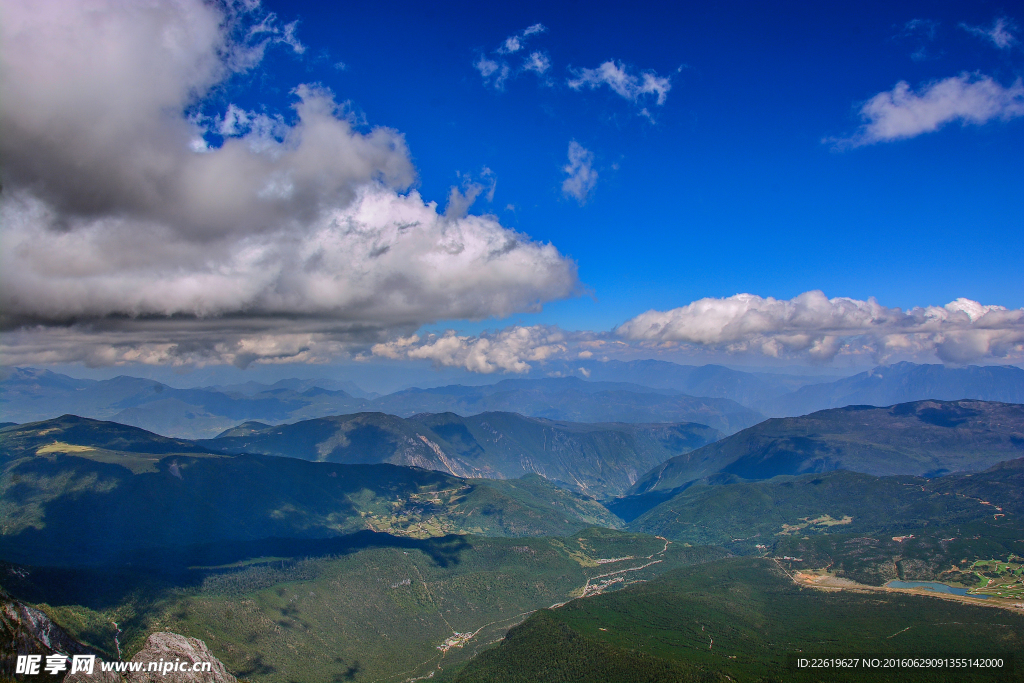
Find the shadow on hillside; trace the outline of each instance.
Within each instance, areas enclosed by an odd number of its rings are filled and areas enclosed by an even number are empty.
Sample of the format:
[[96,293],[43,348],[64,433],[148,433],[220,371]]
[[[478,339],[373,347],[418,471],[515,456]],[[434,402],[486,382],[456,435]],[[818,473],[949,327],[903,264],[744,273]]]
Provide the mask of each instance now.
[[31,603],[46,603],[52,605],[82,605],[99,610],[127,601],[150,603],[156,602],[170,590],[197,588],[210,578],[247,571],[255,567],[279,568],[286,573],[305,560],[337,558],[368,549],[387,548],[422,552],[438,567],[458,566],[462,555],[472,547],[463,535],[424,539],[405,538],[369,531],[361,531],[350,535],[320,539],[271,538],[252,541],[227,542],[130,551],[113,563],[89,566],[26,566],[0,561],[0,585],[18,599]]

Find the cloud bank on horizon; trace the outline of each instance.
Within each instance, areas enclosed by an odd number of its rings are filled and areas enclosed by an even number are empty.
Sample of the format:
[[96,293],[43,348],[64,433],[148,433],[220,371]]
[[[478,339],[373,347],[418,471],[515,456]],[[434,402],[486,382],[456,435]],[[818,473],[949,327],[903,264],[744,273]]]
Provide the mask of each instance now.
[[648,311],[607,332],[567,332],[551,326],[511,327],[492,334],[459,337],[453,330],[443,335],[413,336],[375,345],[372,354],[393,359],[428,359],[441,367],[459,367],[475,372],[528,372],[533,362],[555,359],[628,356],[642,350],[652,353],[696,352],[701,350],[826,362],[842,355],[862,356],[880,363],[896,357],[923,357],[934,355],[944,362],[960,364],[995,358],[1019,360],[1024,352],[1024,309],[1010,310],[961,298],[946,305],[913,308],[907,311],[886,307],[871,299],[864,301],[842,297],[829,299],[820,291],[809,291],[788,301],[742,293],[728,298],[706,298],[669,311]]
[[[501,319],[581,293],[577,264],[554,246],[506,226],[496,216],[468,214],[477,195],[494,198],[495,176],[485,167],[484,181],[451,189],[445,209],[420,194],[411,152],[400,130],[362,125],[332,91],[316,83],[295,83],[288,116],[230,103],[211,115],[200,106],[234,79],[257,69],[270,49],[305,53],[295,22],[286,25],[254,3],[213,4],[197,0],[147,3],[4,0],[4,21],[0,25],[0,154],[4,158],[0,207],[0,359],[7,365],[68,363],[177,365],[330,362],[344,357],[416,360],[483,373],[524,373],[549,359],[710,353],[825,362],[844,356],[937,358],[950,363],[1024,360],[1024,312],[961,298],[945,305],[902,309],[810,291],[787,301],[750,294],[698,300],[674,309],[641,313],[610,330],[568,331],[556,325],[515,325],[483,334],[421,333],[419,328],[442,321]],[[905,80],[865,101],[858,110],[864,124],[847,139],[829,139],[843,149],[930,134],[950,123],[978,125],[1024,117],[1024,85],[972,71],[912,87]],[[672,79],[610,59],[593,68],[568,68],[563,92],[597,91],[625,100],[649,117],[647,106],[665,105]],[[507,38],[473,65],[487,84],[500,91],[516,75],[532,73],[550,86],[553,60],[548,52],[530,47],[548,28],[537,22]],[[592,199],[598,178],[594,152],[572,138],[559,179],[561,196],[583,205]],[[1000,17],[990,27],[960,26],[1002,52],[1017,49],[1016,24]]]

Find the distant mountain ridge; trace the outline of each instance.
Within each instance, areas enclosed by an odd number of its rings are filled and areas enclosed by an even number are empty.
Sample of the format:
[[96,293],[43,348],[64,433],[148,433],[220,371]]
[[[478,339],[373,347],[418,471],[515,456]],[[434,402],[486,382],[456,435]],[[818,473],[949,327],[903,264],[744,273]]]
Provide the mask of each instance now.
[[431,469],[458,476],[512,479],[534,472],[560,485],[598,497],[610,497],[624,492],[643,472],[672,456],[698,448],[720,437],[719,432],[703,425],[690,423],[644,424],[610,423],[585,424],[526,417],[515,413],[489,412],[465,418],[453,413],[432,414],[424,413],[406,419],[383,413],[363,413],[314,419],[285,425],[272,426],[248,422],[211,439],[196,443],[212,450],[294,457],[306,460],[352,464],[387,463]]
[[587,379],[593,381],[627,382],[654,388],[674,390],[693,396],[725,398],[762,412],[777,399],[803,386],[840,379],[841,373],[831,376],[804,376],[770,373],[746,372],[715,364],[699,366],[685,365],[660,360],[648,359],[628,361],[579,361],[548,364],[569,375],[586,372]]
[[880,366],[868,371],[829,383],[807,385],[778,400],[776,409],[767,414],[783,416],[806,414],[818,410],[854,405],[886,406],[927,399],[950,401],[969,399],[1024,404],[1024,370],[1015,366],[969,366],[961,368],[951,368],[940,365],[924,365],[902,362],[887,366]]
[[374,409],[408,417],[423,412],[437,413],[450,412],[462,415],[473,415],[485,412],[513,412],[546,419],[591,423],[622,422],[630,423],[683,422],[700,423],[726,433],[731,433],[762,420],[762,415],[729,399],[692,397],[671,389],[653,389],[630,383],[586,381],[575,377],[538,379],[507,379],[492,385],[476,386],[457,385],[427,389],[410,389],[376,399],[373,403]]
[[664,462],[643,476],[629,492],[634,494],[673,489],[715,474],[735,475],[745,479],[766,479],[779,475],[793,475],[842,469],[880,476],[903,474],[932,476],[948,472],[981,470],[1024,455],[1024,405],[965,400],[948,402],[920,401],[887,407],[855,406],[820,411],[803,417],[772,419],[712,444]]
[[344,391],[310,385],[309,380],[286,380],[273,385],[243,385],[236,391],[216,387],[176,389],[152,380],[124,376],[102,381],[80,380],[44,370],[7,368],[0,383],[0,418],[21,424],[68,414],[114,421],[181,438],[210,438],[247,420],[278,424],[326,416],[378,411],[406,418],[423,412],[469,415],[490,411],[504,411],[551,419],[584,422],[697,422],[728,434],[761,421],[763,415],[728,399],[691,397],[670,389],[654,389],[626,383],[593,383],[574,378],[551,378],[536,380],[508,379],[488,386],[448,386],[424,390],[411,389],[376,398],[357,398]]
[[177,389],[152,380],[124,376],[102,381],[76,379],[48,371],[28,368],[0,368],[0,421],[22,423],[71,414],[114,421],[181,438],[210,438],[247,420],[279,425],[306,419],[363,412],[383,412],[406,418],[421,412],[450,412],[465,416],[491,411],[515,412],[535,417],[580,422],[698,422],[729,434],[759,422],[764,416],[789,417],[847,405],[886,405],[921,400],[977,400],[1024,403],[1024,370],[1014,366],[969,366],[962,368],[905,363],[883,366],[845,378],[816,377],[741,371],[718,365],[690,366],[657,360],[619,361],[552,361],[533,371],[553,373],[559,377],[504,379],[489,385],[451,385],[426,389],[410,388],[379,397],[348,382],[330,379],[285,379],[271,385],[256,383]]

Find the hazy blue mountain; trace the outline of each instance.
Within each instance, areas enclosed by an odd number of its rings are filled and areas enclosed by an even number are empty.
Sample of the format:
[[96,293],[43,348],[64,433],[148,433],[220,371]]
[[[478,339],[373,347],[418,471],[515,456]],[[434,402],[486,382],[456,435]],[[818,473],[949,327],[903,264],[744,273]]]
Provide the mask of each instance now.
[[671,389],[653,389],[629,383],[586,381],[575,377],[532,379],[511,379],[484,386],[466,386],[458,385],[425,389],[411,389],[376,399],[372,404],[375,409],[398,415],[412,415],[422,412],[451,412],[462,415],[471,415],[489,411],[513,412],[535,417],[576,422],[693,422],[703,424],[728,434],[761,421],[762,415],[729,399],[692,397]]
[[245,387],[248,391],[227,392],[212,388],[177,389],[152,380],[124,376],[106,380],[79,380],[45,370],[10,368],[4,370],[0,386],[0,416],[7,420],[24,423],[47,419],[64,414],[111,420],[178,437],[197,438],[212,436],[245,420],[263,420],[274,423],[333,414],[357,411],[366,407],[366,399],[356,398],[343,391],[307,386],[295,379],[295,388],[252,384]]
[[513,479],[534,472],[556,483],[603,498],[624,492],[643,472],[674,455],[692,450],[717,439],[721,434],[706,426],[692,423],[642,424],[612,423],[585,424],[526,417],[515,413],[489,412],[466,418],[453,413],[416,415],[408,419],[382,413],[364,413],[323,418],[276,426],[249,422],[200,443],[212,449],[235,453],[257,453],[339,463],[386,463],[427,468],[459,476]]
[[370,399],[378,397],[379,393],[365,391],[355,383],[349,380],[319,379],[302,379],[291,378],[278,381],[272,384],[266,384],[253,381],[230,385],[216,385],[203,388],[208,390],[231,394],[235,393],[249,396],[284,389],[301,393],[313,389],[323,389],[334,392],[341,391],[353,397]]
[[683,365],[662,360],[606,361],[581,360],[572,362],[550,362],[545,365],[545,370],[561,372],[567,375],[584,375],[591,381],[627,382],[647,387],[676,390],[692,396],[726,398],[753,409],[761,411],[779,398],[803,386],[840,379],[840,375],[824,376],[746,372],[712,364],[700,366]]
[[869,371],[828,383],[814,384],[802,387],[770,404],[758,406],[763,413],[775,416],[804,415],[818,410],[854,405],[890,406],[895,404],[929,399],[949,401],[963,399],[971,399],[1012,403],[1024,403],[1024,370],[1015,366],[969,366],[960,368],[903,362],[887,366],[879,366]]
[[827,383],[813,383],[821,378],[744,372],[715,365],[697,367],[653,361],[580,361],[591,376],[504,380],[488,385],[453,385],[424,389],[409,389],[378,397],[343,381],[285,379],[271,385],[252,382],[236,385],[178,389],[147,379],[120,377],[101,381],[76,379],[48,371],[15,368],[5,369],[0,377],[0,419],[21,424],[67,413],[115,421],[182,438],[209,438],[246,420],[278,424],[319,417],[362,412],[383,412],[407,418],[421,412],[469,415],[491,411],[514,412],[530,416],[578,422],[697,422],[729,434],[762,421],[764,415],[793,416],[845,405],[889,405],[917,400],[957,400],[963,398],[1007,402],[1024,402],[1024,370],[1013,366],[950,368],[939,365],[896,364]]
[[484,386],[450,386],[424,390],[412,389],[381,397],[360,399],[336,387],[345,383],[328,380],[283,380],[271,386],[253,382],[234,386],[176,389],[152,380],[124,377],[100,381],[75,379],[47,371],[14,368],[5,370],[0,385],[0,417],[13,422],[32,422],[68,413],[99,419],[107,419],[182,438],[209,438],[246,420],[277,424],[332,415],[377,411],[405,417],[424,412],[452,412],[463,415],[499,410],[547,418],[586,422],[699,422],[728,434],[760,421],[764,416],[727,399],[687,397],[672,389],[653,389],[629,383],[586,382],[577,378],[530,380],[507,380]]
[[618,361],[551,362],[546,366],[571,376],[587,372],[587,378],[593,381],[628,382],[655,388],[672,389],[694,396],[727,398],[769,416],[797,416],[824,409],[854,405],[885,406],[924,399],[955,400],[965,398],[990,401],[1024,403],[1024,370],[1014,366],[971,366],[959,368],[903,362],[879,367],[847,377],[781,374],[736,370],[717,365],[691,366],[656,360]]
[[881,476],[901,474],[930,476],[954,471],[978,471],[1024,454],[1024,405],[965,400],[952,402],[924,401],[900,404],[887,408],[856,406],[820,411],[803,417],[771,419],[722,440],[669,460],[651,470],[636,483],[629,493],[674,489],[717,473],[731,474],[747,479],[765,479],[775,476],[844,469]]

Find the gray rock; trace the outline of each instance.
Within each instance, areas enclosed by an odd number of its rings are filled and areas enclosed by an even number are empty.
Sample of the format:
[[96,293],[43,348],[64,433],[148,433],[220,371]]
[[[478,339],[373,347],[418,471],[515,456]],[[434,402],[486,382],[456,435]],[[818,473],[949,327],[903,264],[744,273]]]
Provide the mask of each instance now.
[[[237,683],[237,679],[225,670],[224,664],[216,658],[203,641],[168,632],[157,632],[149,636],[143,649],[130,660],[143,663],[142,671],[127,673],[125,677],[128,683]],[[165,674],[158,671],[146,671],[150,663],[157,663],[162,667],[168,663],[180,663],[177,670],[168,670]],[[209,672],[192,671],[192,665],[206,663],[211,664]]]

